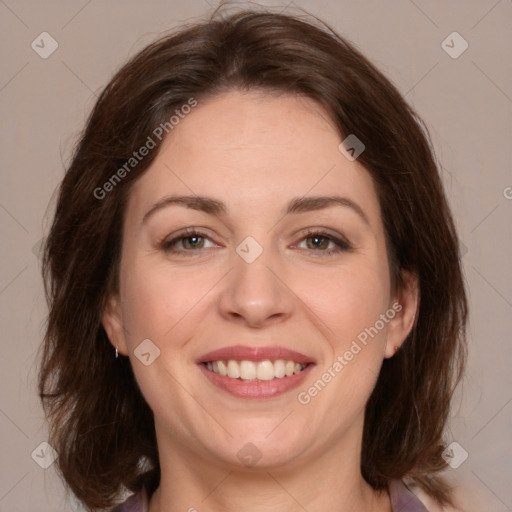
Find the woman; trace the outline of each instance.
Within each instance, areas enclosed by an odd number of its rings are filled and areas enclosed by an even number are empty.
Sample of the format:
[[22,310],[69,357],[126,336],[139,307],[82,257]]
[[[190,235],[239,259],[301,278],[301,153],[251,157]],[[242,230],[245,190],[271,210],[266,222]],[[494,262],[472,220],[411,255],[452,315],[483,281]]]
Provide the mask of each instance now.
[[[285,15],[246,11],[182,29],[147,46],[118,72],[98,98],[60,189],[53,225],[45,247],[44,271],[49,313],[38,389],[50,423],[50,443],[59,455],[57,465],[67,485],[89,510],[117,507],[117,511],[234,510],[324,510],[419,511],[427,509],[412,491],[415,486],[440,507],[455,505],[450,487],[437,473],[445,468],[443,436],[451,397],[464,369],[467,308],[456,232],[425,126],[387,78],[346,40],[316,23]],[[135,493],[120,506],[124,489]]]

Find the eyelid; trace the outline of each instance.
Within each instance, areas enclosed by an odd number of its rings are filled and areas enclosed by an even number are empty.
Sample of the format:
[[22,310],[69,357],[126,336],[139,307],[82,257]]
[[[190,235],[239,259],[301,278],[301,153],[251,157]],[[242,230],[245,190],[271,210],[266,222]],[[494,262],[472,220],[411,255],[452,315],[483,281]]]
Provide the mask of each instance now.
[[[207,239],[215,243],[210,239],[212,238],[203,228],[189,227],[175,233],[171,235],[167,235],[160,240],[158,244],[163,250],[167,251],[172,252],[169,248],[171,244],[175,244],[179,242],[184,239],[193,237],[194,235],[201,238]],[[195,251],[188,251],[182,250],[179,252],[186,252],[191,253]]]
[[[334,244],[336,248],[323,250],[307,249],[301,249],[313,253],[318,253],[317,256],[324,256],[353,250],[353,245],[345,236],[338,233],[334,234],[329,228],[316,227],[318,228],[307,228],[296,235],[300,237],[298,241],[291,247],[295,247],[308,238],[315,237],[323,238]],[[171,237],[165,236],[158,244],[165,252],[177,254],[186,254],[190,256],[197,255],[200,251],[212,248],[200,248],[188,250],[182,249],[172,250],[171,247],[176,244],[187,238],[196,237],[209,240],[218,246],[212,239],[212,237],[203,228],[189,227],[175,233]]]
[[337,248],[333,250],[317,251],[312,252],[327,253],[342,252],[349,251],[353,249],[353,245],[345,236],[340,233],[334,233],[328,228],[316,227],[318,228],[313,228],[308,228],[300,233],[300,237],[299,243],[306,239],[311,237],[316,236],[327,239],[331,241],[335,244]]

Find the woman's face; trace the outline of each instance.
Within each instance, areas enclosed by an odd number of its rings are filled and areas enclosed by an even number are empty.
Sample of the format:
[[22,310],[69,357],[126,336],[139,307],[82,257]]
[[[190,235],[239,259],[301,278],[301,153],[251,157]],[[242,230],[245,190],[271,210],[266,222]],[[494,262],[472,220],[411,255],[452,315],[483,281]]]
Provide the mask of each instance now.
[[[278,97],[252,91],[227,93],[200,103],[172,129],[153,164],[132,188],[124,221],[119,297],[113,297],[102,318],[109,337],[122,353],[129,356],[141,391],[154,413],[160,450],[226,466],[279,466],[304,463],[320,454],[345,449],[358,453],[365,405],[373,389],[384,357],[390,357],[408,333],[412,319],[404,315],[410,308],[391,294],[389,269],[378,199],[370,175],[357,160],[351,161],[338,149],[341,141],[325,111],[312,100],[284,95]],[[203,362],[223,360],[229,375],[223,375],[223,363],[216,363],[217,374]],[[285,374],[300,369],[287,361],[310,364],[299,374]],[[181,202],[164,201],[177,196],[190,198]],[[320,199],[335,196],[339,201]],[[207,355],[224,348],[226,352]],[[235,378],[240,370],[245,378]]]

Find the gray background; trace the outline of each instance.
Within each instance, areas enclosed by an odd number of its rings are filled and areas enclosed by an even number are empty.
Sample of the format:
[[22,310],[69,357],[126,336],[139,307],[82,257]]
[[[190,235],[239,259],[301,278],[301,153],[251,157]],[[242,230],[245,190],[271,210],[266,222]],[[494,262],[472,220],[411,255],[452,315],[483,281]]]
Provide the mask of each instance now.
[[[457,469],[447,469],[449,477],[460,484],[467,511],[512,511],[511,465],[512,453],[511,353],[512,277],[510,272],[512,195],[511,150],[512,93],[511,46],[512,1],[508,0],[441,1],[399,0],[392,2],[369,1],[298,0],[286,9],[293,14],[299,6],[324,19],[355,43],[394,83],[407,100],[417,109],[431,131],[447,191],[455,215],[465,256],[463,260],[471,307],[469,368],[456,400],[447,440],[459,443],[469,456]],[[1,147],[0,227],[1,231],[0,306],[2,340],[0,397],[0,512],[59,511],[76,509],[73,498],[65,502],[65,492],[56,475],[55,464],[43,470],[30,455],[47,437],[36,389],[36,351],[42,338],[45,310],[37,246],[48,228],[47,206],[69,160],[71,149],[100,90],[125,60],[159,35],[175,26],[208,15],[217,4],[212,0],[147,1],[0,1],[1,73],[0,77]],[[59,43],[56,51],[44,60],[30,45],[45,30]],[[466,51],[454,59],[443,49],[442,42],[455,30],[470,44]],[[461,45],[447,41],[456,51]],[[275,3],[279,11],[287,5]]]

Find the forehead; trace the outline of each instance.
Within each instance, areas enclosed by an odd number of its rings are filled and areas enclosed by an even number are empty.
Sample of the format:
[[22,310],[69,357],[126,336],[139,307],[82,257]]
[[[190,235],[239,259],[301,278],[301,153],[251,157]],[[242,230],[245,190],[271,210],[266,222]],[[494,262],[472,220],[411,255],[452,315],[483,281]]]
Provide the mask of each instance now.
[[259,92],[237,92],[233,91],[200,103],[175,126],[164,141],[157,157],[149,168],[135,184],[130,195],[128,215],[143,216],[153,203],[167,194],[193,194],[217,197],[227,203],[230,209],[243,215],[254,215],[255,207],[260,214],[281,208],[292,197],[341,194],[363,205],[371,223],[379,224],[378,200],[372,179],[364,167],[356,161],[349,161],[338,149],[341,138],[328,114],[319,104],[308,98],[286,95],[278,95]]

